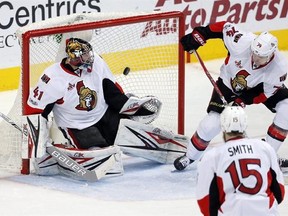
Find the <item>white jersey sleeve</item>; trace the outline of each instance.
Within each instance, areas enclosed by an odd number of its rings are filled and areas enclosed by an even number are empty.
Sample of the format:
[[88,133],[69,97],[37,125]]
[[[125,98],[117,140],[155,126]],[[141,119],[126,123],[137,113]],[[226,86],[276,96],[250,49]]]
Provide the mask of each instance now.
[[45,70],[39,79],[38,82],[37,86],[33,89],[31,90],[28,101],[28,105],[34,108],[41,109],[43,110],[47,105],[55,102],[63,97],[65,91],[64,84],[63,86],[64,81],[61,76],[53,76],[53,74],[61,73],[61,70],[59,64],[55,64]]
[[265,71],[267,75],[266,75],[264,83],[264,92],[267,98],[268,98],[276,93],[275,92],[284,85],[287,77],[288,67],[287,59],[277,50],[274,55],[273,59],[267,66],[266,71]]
[[[242,55],[248,51],[250,51],[251,42],[256,36],[255,34],[241,30],[237,25],[228,22],[224,24],[223,31],[223,39],[225,46],[229,52],[231,56],[237,56]],[[241,42],[238,41],[241,39]]]
[[103,84],[103,79],[109,79],[115,83],[115,79],[113,75],[104,60],[99,55],[95,54],[94,58],[94,62],[92,67],[92,71],[85,70],[85,68],[80,68],[79,73],[72,72],[63,66],[63,64],[57,63],[47,68],[41,76],[37,85],[31,92],[27,103],[32,107],[44,110],[43,109],[49,104],[54,103],[53,112],[55,121],[58,127],[65,128],[83,129],[93,125],[99,121],[105,113],[108,107],[104,97]]
[[96,54],[94,54],[94,58],[98,65],[97,68],[101,68],[101,70],[97,71],[97,73],[101,73],[104,80],[104,78],[105,78],[109,79],[115,83],[115,78],[111,72],[111,71],[107,64],[103,59],[102,57]]

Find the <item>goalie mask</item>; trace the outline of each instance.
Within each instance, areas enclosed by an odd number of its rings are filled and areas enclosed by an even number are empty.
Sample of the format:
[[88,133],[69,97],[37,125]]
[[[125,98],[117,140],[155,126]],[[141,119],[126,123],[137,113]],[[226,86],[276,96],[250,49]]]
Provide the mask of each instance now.
[[66,40],[66,53],[70,64],[77,67],[91,68],[94,61],[94,55],[91,44],[79,38],[71,38]]
[[221,127],[223,132],[228,133],[244,133],[247,127],[247,116],[243,108],[239,106],[229,106],[225,108],[221,114]]

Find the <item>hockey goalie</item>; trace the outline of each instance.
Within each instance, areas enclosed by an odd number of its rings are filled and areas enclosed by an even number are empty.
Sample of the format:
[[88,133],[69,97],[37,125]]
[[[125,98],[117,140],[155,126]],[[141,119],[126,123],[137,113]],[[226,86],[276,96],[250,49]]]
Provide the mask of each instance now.
[[[62,174],[76,179],[92,181],[96,181],[105,176],[120,175],[124,173],[121,157],[122,153],[140,157],[162,163],[171,163],[186,151],[187,140],[185,136],[174,135],[172,132],[155,127],[150,123],[158,117],[162,104],[160,100],[153,96],[139,97],[132,95],[126,95],[116,81],[104,60],[94,52],[90,43],[82,38],[66,38],[65,45],[66,56],[60,61],[53,64],[44,70],[36,86],[32,89],[27,102],[33,115],[25,116],[23,124],[29,136],[22,141],[29,147],[36,174],[47,175]],[[55,143],[53,139],[53,131],[50,135],[49,123],[51,117],[66,140],[60,143]]]

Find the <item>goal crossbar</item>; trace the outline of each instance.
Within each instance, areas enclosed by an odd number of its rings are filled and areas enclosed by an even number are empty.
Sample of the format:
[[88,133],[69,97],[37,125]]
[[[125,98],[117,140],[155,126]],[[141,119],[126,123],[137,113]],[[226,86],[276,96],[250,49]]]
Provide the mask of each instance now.
[[[26,105],[30,90],[35,84],[43,70],[54,62],[57,62],[58,55],[63,58],[65,54],[61,53],[64,38],[71,35],[80,37],[89,35],[90,42],[97,53],[101,55],[115,75],[117,81],[123,88],[126,93],[135,93],[137,96],[154,95],[160,98],[163,103],[163,108],[155,124],[166,127],[177,133],[184,134],[184,128],[185,106],[184,102],[185,96],[185,67],[184,52],[182,47],[179,43],[179,39],[185,34],[185,22],[183,12],[173,11],[171,12],[133,13],[116,13],[106,14],[102,13],[94,14],[75,14],[64,17],[59,17],[32,24],[19,29],[17,35],[20,41],[22,55],[21,72],[21,78],[16,100],[21,100],[20,104],[15,102],[9,115],[16,123],[21,125],[21,120],[15,116],[24,116],[32,114],[33,110]],[[13,142],[17,150],[9,150],[7,146],[7,151],[23,151],[23,146],[18,147],[20,138],[18,133],[15,137],[7,138],[8,142]],[[127,77],[124,77],[119,74],[120,69],[124,68],[130,65],[131,71]],[[23,161],[27,161],[32,155],[20,154]],[[15,155],[19,156],[19,152]],[[143,31],[144,28],[147,32]]]

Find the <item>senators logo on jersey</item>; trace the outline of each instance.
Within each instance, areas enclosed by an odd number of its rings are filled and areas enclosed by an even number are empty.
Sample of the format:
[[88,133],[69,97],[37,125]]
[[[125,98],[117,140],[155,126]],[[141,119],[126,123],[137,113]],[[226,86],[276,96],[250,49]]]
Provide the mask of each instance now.
[[247,89],[247,83],[246,76],[247,78],[250,74],[245,70],[241,70],[236,74],[235,78],[231,79],[231,87],[232,87],[234,92],[238,93],[242,92],[242,91]]
[[84,85],[83,81],[79,81],[76,86],[78,95],[79,95],[79,103],[75,108],[79,110],[83,110],[90,111],[96,107],[97,100],[97,96],[96,91],[94,91],[90,89]]

